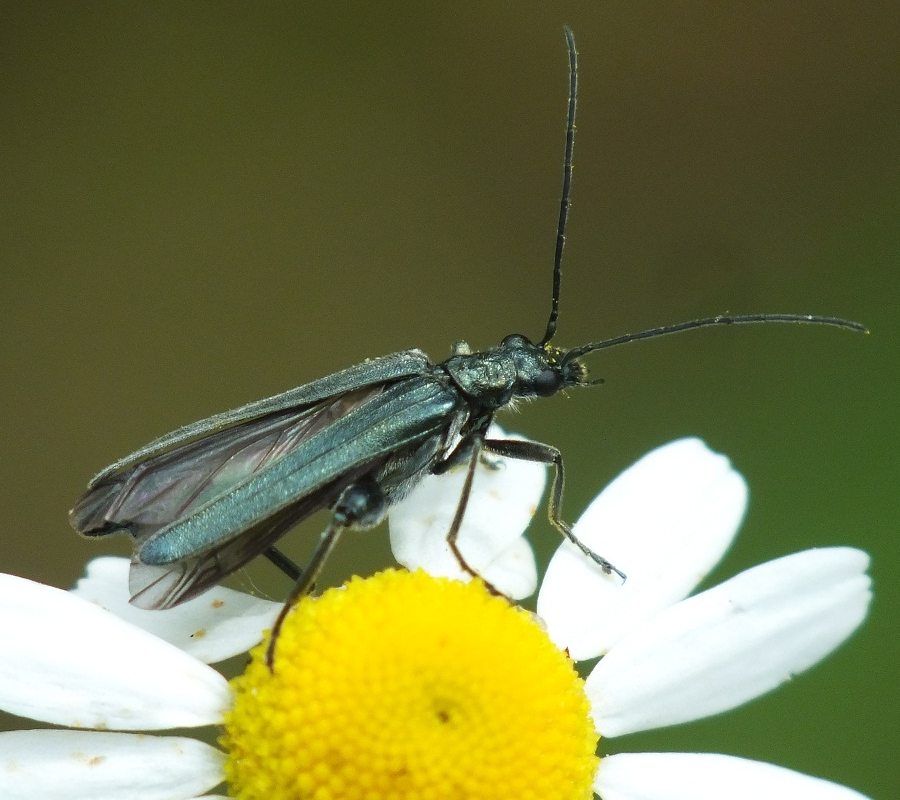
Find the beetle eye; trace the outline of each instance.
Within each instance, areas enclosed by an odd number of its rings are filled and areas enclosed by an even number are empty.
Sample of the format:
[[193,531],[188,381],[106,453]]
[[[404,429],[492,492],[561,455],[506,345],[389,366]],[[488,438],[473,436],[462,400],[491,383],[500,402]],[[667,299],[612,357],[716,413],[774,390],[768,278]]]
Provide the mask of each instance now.
[[561,387],[562,382],[561,377],[554,369],[547,368],[537,375],[534,381],[534,390],[537,395],[541,397],[549,397],[556,393]]

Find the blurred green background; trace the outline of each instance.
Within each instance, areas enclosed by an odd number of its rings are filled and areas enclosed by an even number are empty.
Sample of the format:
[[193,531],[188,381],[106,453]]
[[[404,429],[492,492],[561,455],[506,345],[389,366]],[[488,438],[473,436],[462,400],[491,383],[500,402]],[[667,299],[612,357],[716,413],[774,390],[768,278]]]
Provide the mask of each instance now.
[[[898,355],[900,348],[900,5],[867,2],[505,3],[458,4],[4,3],[0,6],[0,363],[3,373],[1,570],[69,587],[92,555],[128,552],[127,542],[87,543],[71,532],[65,514],[92,474],[137,446],[184,423],[311,380],[369,357],[417,345],[441,360],[457,338],[485,348],[512,331],[538,337],[546,324],[564,137],[566,61],[562,24],[573,27],[579,47],[581,85],[573,192],[558,344],[571,345],[711,313],[770,311],[834,314],[866,322],[873,334],[783,326],[708,330],[606,352],[590,362],[605,386],[531,406],[504,425],[561,447],[570,469],[566,509],[572,520],[607,480],[656,444],[693,433],[730,456],[750,482],[751,508],[741,537],[713,578],[718,581],[757,562],[815,545],[852,544],[872,552],[876,596],[869,622],[849,645],[789,687],[721,718],[603,744],[605,749],[710,750],[768,760],[854,786],[875,798],[897,797],[898,726]],[[386,532],[348,536],[327,577],[332,581],[390,563]],[[262,562],[232,583],[283,597],[287,582]],[[285,550],[302,560],[321,519],[286,538]],[[558,540],[541,517],[531,535],[544,560]]]

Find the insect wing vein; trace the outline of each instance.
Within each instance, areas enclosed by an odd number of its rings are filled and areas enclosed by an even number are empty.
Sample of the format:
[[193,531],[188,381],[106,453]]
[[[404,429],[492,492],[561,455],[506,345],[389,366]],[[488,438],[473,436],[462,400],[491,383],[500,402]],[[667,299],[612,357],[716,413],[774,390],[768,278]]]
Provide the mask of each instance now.
[[400,381],[335,421],[324,430],[300,443],[292,452],[265,469],[254,473],[239,485],[147,539],[137,551],[137,558],[144,563],[161,565],[197,556],[238,536],[244,531],[337,481],[347,481],[346,477],[407,447],[447,430],[459,401],[458,395],[437,380],[418,377]]
[[157,439],[107,467],[95,476],[87,486],[92,488],[111,476],[194,439],[200,439],[234,426],[278,412],[292,409],[298,413],[311,406],[355,390],[421,374],[431,366],[427,357],[421,350],[411,349],[370,360],[290,390],[184,426]]
[[307,438],[318,433],[335,420],[383,391],[384,386],[376,386],[331,398],[307,409],[288,409],[217,432],[146,460],[125,472],[112,475],[91,488],[70,513],[72,524],[85,535],[103,535],[124,529],[137,538],[144,538],[193,513],[196,509],[225,494],[254,473],[265,469],[287,455]]

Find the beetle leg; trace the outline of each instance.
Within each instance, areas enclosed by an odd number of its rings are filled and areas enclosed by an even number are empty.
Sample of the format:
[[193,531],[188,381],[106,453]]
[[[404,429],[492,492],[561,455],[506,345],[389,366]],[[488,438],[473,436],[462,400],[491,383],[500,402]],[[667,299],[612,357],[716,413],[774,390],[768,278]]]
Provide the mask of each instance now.
[[[480,434],[472,434],[463,438],[449,454],[431,468],[432,474],[441,475],[459,466],[464,464],[468,465],[472,458],[475,447],[474,439]],[[483,434],[479,437],[483,439]]]
[[[484,438],[482,433],[471,434],[467,439],[466,452],[468,461],[465,479],[455,513],[446,537],[447,543],[462,570],[474,578],[479,578],[491,593],[497,595],[504,595],[496,587],[477,572],[473,567],[469,565],[458,546],[458,537],[471,493],[476,467],[480,459]],[[460,450],[462,443],[450,457]]]
[[298,600],[310,592],[325,562],[337,544],[343,531],[349,527],[370,527],[382,519],[388,504],[381,488],[375,481],[362,481],[351,484],[344,489],[334,506],[332,520],[324,530],[309,562],[296,581],[273,625],[266,653],[266,664],[274,672],[275,647],[280,630],[290,610]]
[[278,548],[272,546],[264,551],[263,555],[290,579],[296,582],[300,577],[302,573],[301,569],[293,560],[288,557]]
[[538,442],[515,440],[499,440],[485,439],[480,443],[484,450],[499,456],[540,463],[554,467],[554,474],[548,506],[548,513],[551,523],[586,556],[594,562],[607,574],[616,573],[624,582],[626,575],[609,561],[593,551],[576,536],[569,525],[561,517],[564,482],[564,470],[562,456],[557,448]]

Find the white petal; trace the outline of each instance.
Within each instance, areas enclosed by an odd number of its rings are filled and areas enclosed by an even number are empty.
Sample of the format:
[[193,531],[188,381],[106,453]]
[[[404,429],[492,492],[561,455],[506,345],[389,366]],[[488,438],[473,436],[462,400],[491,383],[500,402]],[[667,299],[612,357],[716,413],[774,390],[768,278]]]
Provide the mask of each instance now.
[[850,548],[829,548],[799,552],[745,571],[725,583],[671,607],[613,647],[588,677],[586,686],[597,730],[604,736],[614,736],[698,719],[729,710],[769,691],[821,660],[843,642],[863,621],[871,598],[870,581],[865,572],[869,559],[864,552]]
[[686,596],[723,556],[738,530],[746,508],[747,486],[725,456],[713,452],[698,438],[676,440],[650,452],[614,480],[590,505],[573,529],[582,542],[627,574],[624,584],[617,575],[607,575],[568,542],[562,544],[548,566],[538,598],[537,612],[545,621],[552,640],[577,660],[600,656],[637,625]]
[[512,599],[520,599],[532,595],[537,587],[537,571],[534,554],[531,546],[525,537],[518,537],[515,541],[480,571],[482,577],[506,596]]
[[89,731],[27,730],[0,733],[0,791],[4,800],[181,800],[194,797],[222,782],[224,753],[195,739]]
[[602,758],[593,788],[603,800],[738,800],[868,800],[865,796],[849,788],[774,765],[720,754],[688,753],[624,753]]
[[[515,459],[501,459],[488,455],[493,466],[477,465],[471,494],[459,534],[458,545],[468,564],[480,573],[509,547],[522,535],[540,503],[546,481],[546,468],[542,465]],[[441,475],[427,475],[407,497],[392,507],[389,513],[391,546],[397,561],[410,569],[422,568],[434,575],[463,579],[468,578],[447,544],[446,536],[456,512],[466,472],[465,466]],[[523,438],[516,435],[504,433],[493,425],[489,433],[492,438]],[[510,583],[515,586],[528,584],[527,575],[523,573]],[[534,568],[532,559],[530,564],[522,562],[526,573]],[[510,592],[509,596],[518,599],[524,596]],[[505,594],[508,587],[497,585]]]
[[260,599],[247,594],[222,587],[216,587],[196,598],[171,609],[160,611],[148,611],[129,604],[128,576],[130,561],[124,558],[102,557],[88,563],[86,576],[79,580],[72,592],[187,652],[204,663],[214,663],[246,651],[262,640],[263,631],[271,627],[283,604]]
[[15,714],[71,727],[142,730],[197,726],[219,722],[231,699],[229,685],[218,672],[171,645],[127,623],[108,612],[68,592],[9,575],[0,575],[0,693],[0,708]]

